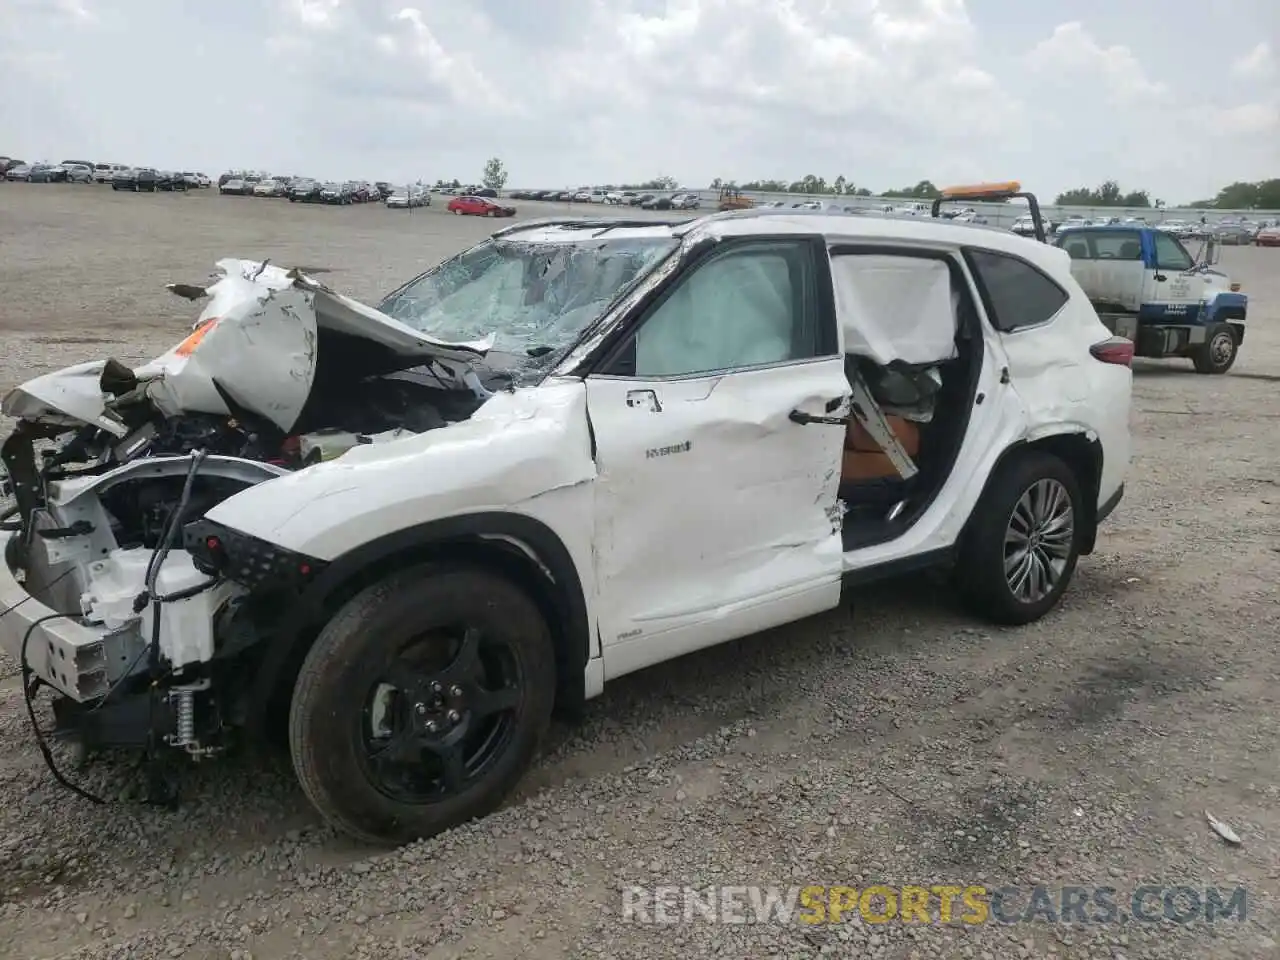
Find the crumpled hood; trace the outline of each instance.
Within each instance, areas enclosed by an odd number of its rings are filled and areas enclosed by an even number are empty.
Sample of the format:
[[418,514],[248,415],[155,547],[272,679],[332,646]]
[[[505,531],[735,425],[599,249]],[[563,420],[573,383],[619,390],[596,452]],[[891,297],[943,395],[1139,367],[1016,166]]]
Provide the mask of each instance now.
[[[217,262],[222,276],[206,288],[169,284],[170,291],[190,299],[209,298],[189,336],[164,354],[133,371],[147,397],[168,417],[183,413],[231,414],[224,396],[288,432],[296,422],[317,380],[338,376],[347,382],[426,364],[445,382],[463,386],[473,379],[472,363],[485,357],[493,342],[449,343],[425,335],[367,305],[336,292],[305,273],[249,260],[225,259]],[[0,407],[6,416],[72,427],[89,422],[115,435],[124,436],[127,428],[110,410],[112,397],[101,389],[100,380],[106,360],[83,363],[32,379],[8,393]]]

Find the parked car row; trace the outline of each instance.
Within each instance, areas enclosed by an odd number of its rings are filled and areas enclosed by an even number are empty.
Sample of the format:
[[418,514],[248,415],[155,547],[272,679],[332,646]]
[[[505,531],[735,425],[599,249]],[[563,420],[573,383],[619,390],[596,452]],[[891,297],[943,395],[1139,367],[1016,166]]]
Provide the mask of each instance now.
[[165,171],[147,167],[137,167],[114,171],[110,182],[114,191],[147,192],[165,191],[170,192],[179,191],[183,192],[201,187],[199,182],[192,179],[195,175],[181,172]]
[[344,182],[322,181],[313,178],[249,173],[228,173],[218,177],[219,194],[231,196],[251,196],[261,198],[286,198],[293,202],[320,203],[340,205],[387,200],[393,193],[392,185],[386,182],[348,181]]
[[700,208],[701,202],[697,193],[686,191],[667,193],[635,191],[611,191],[584,188],[577,190],[520,190],[509,192],[508,197],[512,199],[576,203],[595,203],[632,206],[644,209],[669,210],[695,210]]
[[1210,238],[1223,245],[1280,245],[1276,238],[1276,232],[1280,227],[1280,221],[1270,220],[1255,221],[1242,217],[1230,217],[1214,222],[1171,219],[1150,223],[1143,217],[1128,217],[1122,218],[1113,216],[1088,219],[1073,217],[1064,222],[1060,227],[1101,226],[1121,225],[1139,227],[1149,226],[1183,240],[1206,240]]
[[111,184],[117,189],[194,189],[211,186],[211,180],[207,175],[192,171],[180,172],[158,171],[153,168],[136,168],[121,164],[68,160],[58,164],[30,163],[17,159],[0,157],[0,175],[6,181],[38,183],[65,182]]
[[11,182],[47,183],[52,182],[77,182],[88,183],[92,182],[92,167],[79,162],[67,162],[56,164],[41,163],[29,164],[19,159],[2,163],[4,179]]

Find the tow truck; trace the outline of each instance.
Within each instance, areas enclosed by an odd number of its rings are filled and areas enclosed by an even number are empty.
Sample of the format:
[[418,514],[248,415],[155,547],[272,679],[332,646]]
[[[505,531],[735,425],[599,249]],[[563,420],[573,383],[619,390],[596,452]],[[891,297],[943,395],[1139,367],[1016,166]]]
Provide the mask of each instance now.
[[1248,302],[1240,284],[1216,268],[1221,252],[1211,236],[1193,257],[1175,235],[1142,223],[1122,223],[1103,226],[1075,227],[1060,231],[1053,241],[1071,256],[1071,272],[1094,304],[1101,320],[1114,334],[1135,341],[1135,356],[1150,358],[1190,358],[1197,373],[1224,374],[1233,366],[1244,338]]
[[[1211,235],[1193,257],[1173,233],[1141,222],[1080,225],[1067,221],[1057,231],[1052,242],[1070,256],[1072,277],[1079,283],[1112,334],[1134,341],[1136,356],[1147,358],[1189,358],[1199,374],[1224,374],[1233,366],[1244,338],[1248,303],[1240,284],[1215,267],[1222,253]],[[1026,201],[1035,239],[1047,243],[1044,221],[1035,195],[1022,190],[1020,182],[1011,181],[946,188],[933,202],[932,213],[936,218],[946,202],[1006,202],[1017,197]]]

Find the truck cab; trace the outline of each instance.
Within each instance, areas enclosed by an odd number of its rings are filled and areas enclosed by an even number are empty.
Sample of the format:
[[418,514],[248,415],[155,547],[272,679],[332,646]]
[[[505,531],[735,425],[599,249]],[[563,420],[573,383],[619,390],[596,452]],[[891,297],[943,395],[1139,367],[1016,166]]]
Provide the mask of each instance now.
[[1134,222],[1060,230],[1053,242],[1071,257],[1071,272],[1112,332],[1135,342],[1135,355],[1150,358],[1189,357],[1198,372],[1223,374],[1233,365],[1244,336],[1248,299],[1225,273],[1213,268],[1218,252],[1211,242],[1194,258],[1174,234]]

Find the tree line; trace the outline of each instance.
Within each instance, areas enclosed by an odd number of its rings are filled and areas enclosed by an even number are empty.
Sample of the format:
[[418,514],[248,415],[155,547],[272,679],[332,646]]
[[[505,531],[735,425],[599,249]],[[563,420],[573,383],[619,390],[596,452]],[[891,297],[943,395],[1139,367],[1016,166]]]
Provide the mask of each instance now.
[[[1195,201],[1186,206],[1199,209],[1251,209],[1274,210],[1280,209],[1280,178],[1254,182],[1236,182],[1223,187],[1214,198]],[[1153,200],[1147,190],[1123,191],[1115,180],[1108,180],[1094,188],[1081,187],[1058,194],[1054,205],[1071,206],[1162,208],[1167,204],[1162,200]]]
[[1235,182],[1221,189],[1214,199],[1192,202],[1191,207],[1209,209],[1245,209],[1280,210],[1280,177],[1256,182]]
[[932,199],[940,195],[940,190],[931,181],[923,180],[915,185],[876,193],[865,187],[859,186],[841,174],[829,182],[823,177],[810,174],[796,181],[776,180],[754,180],[739,184],[735,181],[717,178],[709,185],[712,190],[731,189],[775,193],[786,193],[867,197],[875,196],[910,199]]

